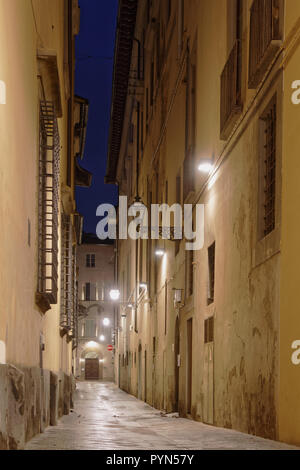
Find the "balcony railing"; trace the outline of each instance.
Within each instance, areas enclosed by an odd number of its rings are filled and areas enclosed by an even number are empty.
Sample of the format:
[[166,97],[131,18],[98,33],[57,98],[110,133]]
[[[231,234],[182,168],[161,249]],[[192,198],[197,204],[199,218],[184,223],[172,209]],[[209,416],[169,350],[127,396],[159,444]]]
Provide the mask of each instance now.
[[240,42],[238,39],[235,43],[223,70],[221,76],[221,99],[220,122],[221,139],[225,140],[228,138],[237,117],[242,112],[241,91],[241,65]]
[[249,59],[249,88],[256,88],[266,72],[269,65],[272,59],[280,47],[281,43],[280,22],[280,17],[282,13],[280,10],[280,0],[254,0],[251,8],[250,17],[250,36]]

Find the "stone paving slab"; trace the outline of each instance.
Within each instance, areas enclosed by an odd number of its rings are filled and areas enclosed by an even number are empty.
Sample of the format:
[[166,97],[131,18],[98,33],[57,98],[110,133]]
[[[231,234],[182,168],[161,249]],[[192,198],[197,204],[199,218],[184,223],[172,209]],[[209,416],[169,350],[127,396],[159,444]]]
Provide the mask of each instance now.
[[78,382],[77,387],[74,411],[60,420],[58,426],[47,428],[45,432],[35,437],[26,446],[26,450],[203,450],[215,449],[220,450],[289,450],[300,449],[277,442],[264,439],[234,431],[215,427],[187,419],[162,416],[160,412],[134,397],[129,395],[117,388],[116,384],[103,382]]

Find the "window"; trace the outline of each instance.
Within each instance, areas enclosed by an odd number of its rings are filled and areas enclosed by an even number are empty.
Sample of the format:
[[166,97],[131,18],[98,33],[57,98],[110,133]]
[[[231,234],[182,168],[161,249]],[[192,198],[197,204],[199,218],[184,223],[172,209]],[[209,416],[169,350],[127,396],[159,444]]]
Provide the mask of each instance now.
[[88,301],[90,300],[90,283],[86,283],[85,286],[85,300]]
[[71,319],[72,345],[73,349],[75,349],[78,345],[78,317],[79,317],[78,313],[79,309],[78,300],[78,282],[76,279],[76,247],[73,247],[73,283],[74,287],[73,292],[73,314],[71,318]]
[[183,197],[184,201],[190,192],[194,191],[195,159],[194,160],[195,148],[196,124],[196,46],[196,39],[195,41],[195,45],[191,54],[189,55],[187,63],[187,75],[186,98],[186,108],[185,131],[185,151],[184,170],[183,175],[184,179],[183,190],[184,192]]
[[97,300],[96,291],[96,284],[93,284],[89,282],[85,284],[84,289],[84,300],[87,301],[93,301]]
[[184,26],[185,21],[184,16],[184,0],[179,0],[178,11],[178,58],[180,58],[183,48],[183,44]]
[[61,297],[60,320],[60,327],[67,333],[71,328],[71,319],[73,312],[74,304],[73,289],[74,291],[73,268],[73,261],[72,238],[72,228],[70,215],[62,214],[61,219]]
[[190,297],[193,293],[193,285],[194,275],[193,260],[193,256],[194,252],[191,250],[186,250],[185,253],[185,271],[186,291],[186,298]]
[[147,23],[149,24],[151,17],[151,12],[152,0],[147,0],[147,7],[146,5],[147,10],[146,8],[147,14]]
[[156,31],[156,79],[158,80],[160,76],[161,66],[161,51],[160,47],[161,33],[161,27],[160,23],[158,23]]
[[167,0],[167,21],[168,23],[171,17],[172,11],[172,0]]
[[58,204],[60,149],[60,142],[54,104],[49,101],[40,101],[40,139],[39,162],[39,189],[38,210],[39,214],[38,223],[38,286],[36,300],[38,305],[44,312],[50,309],[50,304],[57,304],[58,257]]
[[208,296],[207,303],[210,304],[214,302],[215,286],[215,241],[208,249]]
[[260,150],[261,154],[260,159],[260,192],[261,196],[260,213],[260,234],[261,238],[267,235],[275,229],[275,210],[276,188],[276,97],[274,97],[260,119],[260,142],[261,140]]
[[95,259],[95,254],[87,254],[86,257],[86,267],[88,267],[92,268],[96,266],[95,261],[96,257]]
[[209,343],[214,341],[214,317],[208,317],[204,322],[204,343]]
[[85,337],[88,338],[95,338],[96,336],[96,323],[95,319],[86,319],[85,322]]
[[280,23],[283,16],[280,0],[254,0],[251,7],[250,14],[250,33],[249,56],[249,80],[248,84],[249,88],[256,88],[266,72],[270,63],[281,45],[281,27]]
[[228,38],[228,42],[230,45],[230,50],[228,58],[221,75],[221,96],[220,119],[220,131],[221,139],[226,140],[229,136],[239,115],[241,114],[242,108],[241,88],[242,82],[242,19],[243,13],[242,4],[242,0],[228,0],[228,18],[227,22]]
[[[181,177],[179,173],[176,178],[176,203],[181,205]],[[179,239],[175,241],[175,257],[178,253],[180,248],[180,240]],[[174,225],[174,233],[175,235],[176,228]]]
[[146,131],[148,131],[149,112],[149,91],[147,87],[146,89]]

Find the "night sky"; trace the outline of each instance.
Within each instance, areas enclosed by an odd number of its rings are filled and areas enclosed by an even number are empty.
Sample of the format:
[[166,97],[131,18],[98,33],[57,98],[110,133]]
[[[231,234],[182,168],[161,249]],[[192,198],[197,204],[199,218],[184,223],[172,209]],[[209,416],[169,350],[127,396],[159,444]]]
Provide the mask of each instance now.
[[104,203],[117,204],[117,187],[113,185],[105,185],[104,180],[106,165],[110,111],[114,45],[118,0],[79,0],[81,14],[80,23],[80,33],[76,40],[76,61],[75,90],[76,94],[88,99],[90,103],[86,145],[84,159],[80,164],[93,174],[92,186],[88,188],[76,188],[77,209],[84,217],[84,232],[95,233],[96,225],[99,220],[96,216],[96,209],[99,204]]

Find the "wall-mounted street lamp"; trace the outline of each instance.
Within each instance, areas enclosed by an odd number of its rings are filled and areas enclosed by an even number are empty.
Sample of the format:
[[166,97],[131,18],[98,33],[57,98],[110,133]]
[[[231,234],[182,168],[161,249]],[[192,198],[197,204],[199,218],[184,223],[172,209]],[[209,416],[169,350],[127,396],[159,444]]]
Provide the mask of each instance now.
[[115,301],[119,300],[120,296],[120,291],[117,289],[113,289],[111,290],[110,291],[110,298],[114,301]]
[[103,321],[103,325],[105,326],[109,326],[110,324],[110,320],[108,318],[104,318]]
[[155,255],[158,257],[163,257],[165,255],[165,251],[161,249],[157,249],[155,252]]
[[104,335],[100,335],[99,339],[101,342],[105,341],[105,336]]
[[198,170],[202,173],[204,173],[208,174],[212,171],[213,167],[212,161],[208,159],[203,159],[198,166]]

